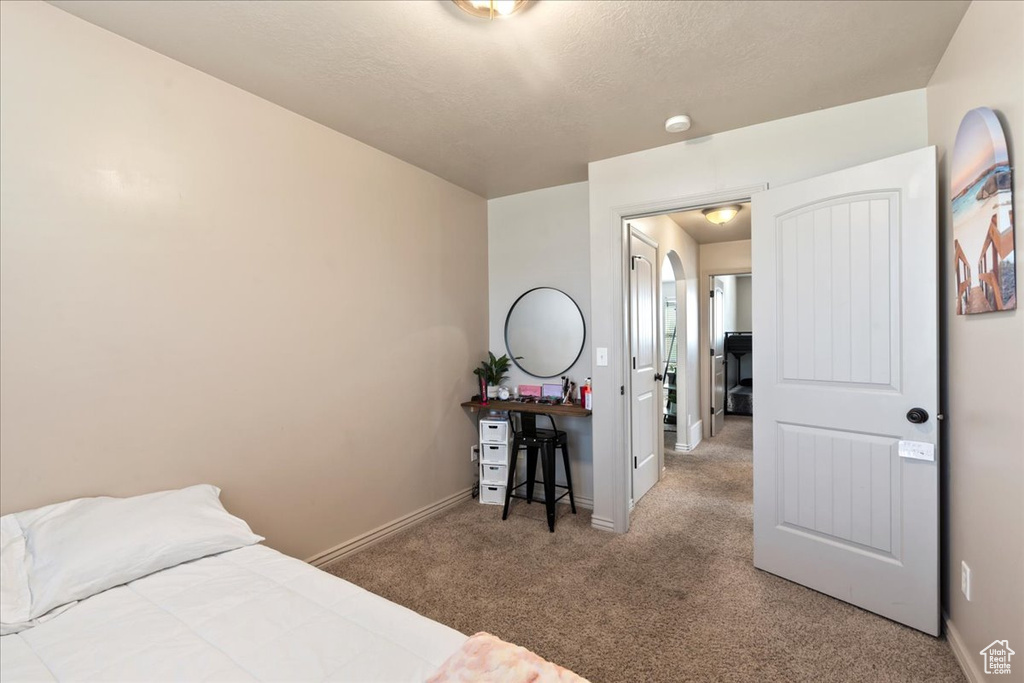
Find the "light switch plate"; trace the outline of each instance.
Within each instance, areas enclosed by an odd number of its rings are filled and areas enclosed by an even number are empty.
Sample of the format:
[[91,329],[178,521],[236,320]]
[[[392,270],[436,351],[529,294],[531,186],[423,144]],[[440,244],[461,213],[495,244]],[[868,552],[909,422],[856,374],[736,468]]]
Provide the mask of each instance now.
[[596,365],[603,367],[608,365],[608,349],[604,347],[597,347],[596,350]]

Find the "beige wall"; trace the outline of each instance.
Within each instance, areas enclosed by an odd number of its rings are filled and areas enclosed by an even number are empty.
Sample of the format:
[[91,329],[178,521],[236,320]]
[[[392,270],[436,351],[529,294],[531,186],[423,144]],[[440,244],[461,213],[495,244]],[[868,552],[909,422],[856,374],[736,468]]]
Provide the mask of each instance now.
[[[713,275],[731,273],[751,273],[751,240],[739,240],[737,241],[706,244],[700,245],[700,268],[701,274],[700,285],[702,289],[710,291],[710,279]],[[711,436],[710,408],[711,404],[711,368],[710,357],[706,351],[700,355],[701,365],[701,379],[700,390],[702,402],[703,437],[707,438]],[[705,344],[710,341],[710,296],[700,296],[700,339],[705,340]]]
[[476,438],[472,420],[457,404],[473,393],[472,369],[487,347],[486,201],[372,148],[41,3],[2,3],[0,143],[0,292],[2,383],[0,390],[0,494],[4,513],[82,495],[125,495],[207,481],[219,485],[228,508],[247,519],[275,547],[303,558],[471,486],[473,475],[467,452]]
[[[579,385],[591,375],[590,332],[590,286],[589,267],[588,186],[585,182],[560,186],[488,200],[488,266],[490,325],[490,350],[497,355],[506,354],[504,326],[509,309],[520,295],[535,287],[545,286],[559,289],[571,296],[583,312],[587,334],[582,354],[566,374]],[[592,504],[592,423],[590,419],[559,418],[556,426],[568,432],[575,500],[589,508]],[[512,385],[559,381],[538,379],[513,366],[507,384]],[[565,483],[560,461],[556,459],[559,483]]]
[[[958,126],[966,111],[981,106],[994,108],[1003,122],[1015,171],[1014,187],[1017,222],[1016,246],[1019,253],[1023,245],[1020,214],[1024,194],[1024,4],[1018,2],[975,2],[971,5],[927,88],[929,142],[939,147],[942,226],[941,234],[945,364],[944,410],[946,415],[943,455],[944,487],[944,604],[953,629],[961,637],[975,672],[981,664],[980,649],[996,639],[1006,639],[1019,654],[1024,648],[1024,419],[1024,310],[969,316],[955,316],[951,223],[949,215],[948,168]],[[972,595],[969,603],[960,590],[960,563],[965,560],[972,569]],[[1024,653],[1014,657],[1011,680],[1024,681]],[[1024,275],[1018,259],[1018,292]]]

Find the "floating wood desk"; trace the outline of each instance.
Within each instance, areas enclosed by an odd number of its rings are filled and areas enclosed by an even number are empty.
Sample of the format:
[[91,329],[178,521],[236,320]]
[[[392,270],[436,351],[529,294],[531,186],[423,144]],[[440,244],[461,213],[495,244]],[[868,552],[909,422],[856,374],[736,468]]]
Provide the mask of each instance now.
[[472,413],[482,410],[508,411],[527,413],[580,417],[591,417],[591,411],[583,408],[577,404],[567,405],[559,404],[546,404],[512,401],[490,400],[486,405],[477,401],[467,401],[460,405],[465,408],[469,408]]

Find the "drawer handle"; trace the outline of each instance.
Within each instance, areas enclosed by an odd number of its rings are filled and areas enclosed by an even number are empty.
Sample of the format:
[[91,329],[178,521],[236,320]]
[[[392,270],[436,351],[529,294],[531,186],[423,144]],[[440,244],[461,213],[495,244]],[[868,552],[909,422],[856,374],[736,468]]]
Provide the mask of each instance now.
[[496,425],[490,425],[489,424],[488,429],[498,429],[498,426]]
[[496,491],[498,490],[497,487],[489,486],[486,488],[490,491]]

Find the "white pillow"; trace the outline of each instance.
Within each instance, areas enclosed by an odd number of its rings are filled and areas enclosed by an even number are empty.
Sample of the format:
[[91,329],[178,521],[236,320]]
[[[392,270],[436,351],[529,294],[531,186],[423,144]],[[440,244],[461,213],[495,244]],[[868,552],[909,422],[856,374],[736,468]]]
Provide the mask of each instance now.
[[[28,621],[31,608],[31,597],[26,570],[25,540],[15,515],[11,514],[0,517],[0,624],[13,624]],[[0,635],[6,634],[0,629]]]
[[254,534],[244,521],[227,513],[219,501],[220,488],[210,485],[198,485],[183,489],[149,494],[130,498],[83,498],[14,514],[25,540],[25,564],[31,596],[30,619],[34,619],[61,605],[81,599],[163,569],[206,556],[257,543],[265,539]]

